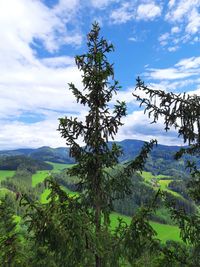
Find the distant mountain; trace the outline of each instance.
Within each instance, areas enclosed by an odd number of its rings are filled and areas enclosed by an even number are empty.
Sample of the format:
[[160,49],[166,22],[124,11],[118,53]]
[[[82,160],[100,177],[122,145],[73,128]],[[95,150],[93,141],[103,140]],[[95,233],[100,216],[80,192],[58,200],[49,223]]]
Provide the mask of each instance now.
[[61,148],[53,148],[46,146],[44,146],[37,149],[22,149],[10,150],[6,150],[0,151],[0,157],[5,156],[18,156],[22,155],[26,156],[42,161],[47,161],[59,163],[74,163],[74,160],[70,157],[69,156],[69,148],[59,147]]
[[[131,139],[127,139],[120,142],[115,142],[122,147],[124,153],[123,154],[120,159],[122,161],[130,160],[132,158],[136,157],[139,153],[144,143],[144,141]],[[180,148],[180,146],[170,146],[157,144],[159,145],[155,146],[154,147],[151,153],[152,156],[157,157],[159,156],[167,158],[169,157],[171,158]]]
[[[145,169],[152,172],[152,173],[157,174],[176,175],[178,169],[179,175],[185,175],[184,161],[191,159],[195,159],[199,164],[199,158],[189,156],[185,156],[184,158],[179,161],[174,160],[173,156],[180,148],[179,146],[175,146],[157,145],[152,151],[146,164]],[[0,157],[2,156],[25,155],[37,160],[43,161],[47,161],[59,163],[74,163],[74,159],[69,156],[69,148],[60,147],[58,148],[53,148],[46,146],[36,149],[21,149],[5,151],[0,151]],[[128,139],[116,143],[121,146],[123,150],[123,154],[120,158],[120,162],[124,161],[128,161],[136,157],[139,153],[145,141],[138,140]],[[112,145],[112,142],[109,142],[110,146]]]

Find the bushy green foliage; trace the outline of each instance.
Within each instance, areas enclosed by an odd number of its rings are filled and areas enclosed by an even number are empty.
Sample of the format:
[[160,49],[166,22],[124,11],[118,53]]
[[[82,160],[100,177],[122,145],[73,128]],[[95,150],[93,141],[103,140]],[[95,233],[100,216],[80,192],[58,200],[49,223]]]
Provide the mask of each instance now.
[[6,195],[5,198],[0,200],[0,255],[0,265],[6,267],[25,267],[25,258],[26,258],[23,244],[21,238],[20,234],[17,230],[17,222],[15,222],[14,218],[15,212],[13,200],[12,196]]
[[[153,122],[156,123],[160,117],[164,117],[165,130],[168,131],[173,126],[177,129],[179,136],[183,137],[184,142],[188,142],[189,147],[180,149],[175,155],[175,159],[180,159],[184,154],[195,155],[199,155],[200,149],[200,97],[196,95],[177,94],[164,92],[164,91],[152,89],[147,86],[138,77],[137,82],[136,89],[143,91],[148,97],[141,98],[139,94],[133,94],[140,101],[140,105],[145,105],[145,112],[148,112],[149,117],[153,117]],[[184,242],[190,246],[190,248],[184,247],[173,243],[169,249],[164,250],[167,262],[171,262],[171,264],[181,264],[181,266],[200,266],[200,227],[199,229],[200,221],[200,214],[198,209],[188,215],[185,209],[176,206],[176,202],[168,197],[166,193],[163,194],[166,204],[170,211],[173,219],[178,223],[181,233],[181,237]],[[185,168],[189,168],[192,177],[188,184],[190,196],[198,203],[199,201],[200,177],[200,173],[195,163],[188,162]]]

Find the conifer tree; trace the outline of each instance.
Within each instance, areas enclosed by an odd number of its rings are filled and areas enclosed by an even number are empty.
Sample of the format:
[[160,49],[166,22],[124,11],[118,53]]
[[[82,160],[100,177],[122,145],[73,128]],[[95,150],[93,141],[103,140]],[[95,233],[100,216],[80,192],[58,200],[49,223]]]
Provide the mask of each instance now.
[[[195,155],[200,156],[200,96],[196,95],[197,94],[191,95],[185,93],[181,94],[177,94],[170,92],[165,92],[161,90],[153,89],[145,85],[138,76],[136,87],[136,92],[132,95],[140,102],[140,106],[144,105],[144,112],[148,114],[149,118],[153,118],[152,123],[156,123],[161,117],[164,118],[165,131],[169,131],[171,127],[175,127],[180,137],[183,137],[184,142],[188,144],[188,147],[182,148],[174,155],[175,159],[180,159],[185,154]],[[171,213],[172,217],[180,227],[180,232],[182,240],[191,247],[183,247],[179,244],[172,244],[171,250],[166,249],[164,252],[166,256],[167,261],[174,258],[175,261],[178,262],[184,266],[189,266],[193,267],[200,266],[200,216],[199,209],[196,210],[196,213],[189,215],[182,209],[177,210],[175,203],[168,201],[163,193],[165,202]],[[200,201],[200,171],[194,162],[188,161],[186,167],[191,171],[191,177],[187,185],[188,187],[188,192],[191,198],[199,205]],[[138,90],[146,94],[146,97],[141,97]]]
[[[153,118],[152,123],[156,123],[161,117],[164,118],[165,131],[169,131],[172,126],[177,130],[179,137],[182,137],[184,142],[189,145],[187,148],[181,148],[175,155],[175,159],[179,159],[185,154],[195,155],[200,156],[200,96],[196,95],[197,94],[191,95],[185,93],[181,94],[177,94],[170,92],[165,92],[161,90],[153,89],[145,85],[143,81],[138,77],[136,87],[136,92],[143,91],[148,97],[140,97],[139,93],[135,93],[133,94],[140,103],[140,106],[145,106],[144,112],[148,114],[149,118]],[[193,179],[189,182],[190,195],[198,202],[200,201],[200,173],[194,163],[188,162],[187,167],[190,171]]]
[[[113,64],[108,63],[107,54],[114,50],[113,45],[108,43],[105,39],[100,37],[100,28],[98,24],[94,23],[90,32],[87,36],[87,44],[88,50],[85,54],[75,57],[76,64],[82,73],[83,90],[78,90],[72,82],[69,87],[78,102],[86,107],[88,111],[84,121],[80,121],[76,118],[68,117],[60,118],[59,130],[66,143],[70,148],[70,155],[76,160],[76,164],[68,170],[68,174],[77,177],[79,181],[77,185],[78,193],[73,197],[64,192],[57,183],[50,178],[45,181],[51,192],[49,196],[49,203],[42,205],[36,202],[32,202],[28,197],[24,196],[21,203],[29,208],[27,212],[29,219],[29,229],[40,247],[44,246],[48,248],[58,267],[91,266],[101,267],[108,266],[123,266],[123,262],[129,262],[133,264],[142,254],[158,246],[154,239],[155,232],[149,223],[148,218],[152,208],[145,208],[133,217],[130,227],[122,219],[112,231],[110,223],[110,215],[113,210],[113,202],[117,199],[121,199],[132,192],[131,176],[133,172],[142,171],[146,159],[155,142],[145,143],[138,157],[127,163],[113,176],[111,170],[118,164],[118,158],[123,151],[114,143],[110,146],[108,140],[113,139],[122,123],[122,119],[126,114],[126,106],[124,102],[117,101],[112,107],[110,103],[114,94],[120,89],[118,82],[114,80],[114,73]],[[84,142],[85,146],[80,146],[78,142],[79,137]]]
[[[118,131],[118,127],[122,125],[121,118],[126,115],[126,107],[124,102],[117,102],[112,113],[110,113],[108,104],[112,97],[120,87],[116,81],[111,85],[110,78],[114,79],[114,73],[113,66],[107,60],[106,54],[114,50],[113,45],[108,43],[105,39],[99,37],[100,26],[95,23],[91,31],[87,36],[88,42],[87,41],[88,52],[80,56],[76,56],[75,60],[79,70],[83,72],[83,79],[84,93],[77,89],[74,84],[69,84],[69,87],[72,91],[78,102],[89,107],[89,112],[85,119],[85,122],[79,121],[75,118],[67,118],[60,119],[60,124],[59,129],[62,135],[66,140],[66,144],[70,146],[70,154],[77,161],[77,165],[71,169],[71,174],[80,178],[79,189],[85,193],[82,196],[85,204],[91,206],[91,211],[94,217],[96,235],[98,236],[101,231],[101,219],[104,215],[104,225],[108,224],[109,220],[109,214],[112,208],[112,198],[114,191],[111,187],[112,179],[104,169],[111,167],[117,163],[118,157],[121,153],[120,148],[114,144],[110,150],[107,143],[109,137],[113,138]],[[82,135],[85,147],[80,147],[76,139]],[[96,266],[100,266],[100,257],[96,254]],[[122,192],[128,190],[125,180],[125,188],[122,188]]]

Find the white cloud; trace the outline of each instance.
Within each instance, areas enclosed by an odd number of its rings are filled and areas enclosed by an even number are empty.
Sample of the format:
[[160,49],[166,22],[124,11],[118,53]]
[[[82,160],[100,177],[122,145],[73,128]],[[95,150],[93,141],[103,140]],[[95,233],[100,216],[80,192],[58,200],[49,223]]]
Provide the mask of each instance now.
[[70,65],[74,65],[75,63],[75,61],[73,57],[65,56],[61,56],[59,57],[55,57],[45,58],[41,60],[41,63],[48,67],[64,67]]
[[165,33],[163,34],[159,37],[159,41],[166,41],[169,37],[169,33]]
[[120,7],[117,8],[111,12],[110,17],[111,22],[115,24],[122,24],[132,20],[152,20],[161,15],[161,7],[157,5],[153,2],[138,4],[136,1],[136,3],[129,1],[131,2],[123,2]]
[[[12,107],[8,106],[9,108],[4,110],[0,105],[0,114],[2,111],[4,115],[11,116],[15,115],[15,112],[19,111],[36,109],[44,107],[48,109],[65,110],[72,110],[77,109],[77,105],[72,94],[68,89],[67,83],[73,82],[79,87],[81,87],[81,76],[75,67],[60,68],[58,69],[45,67],[41,65],[40,67],[31,67],[25,66],[15,71],[13,70],[0,77],[0,92],[1,98],[5,101],[10,104],[15,103]],[[12,108],[15,107],[16,109]]]
[[198,75],[198,73],[192,72],[188,72],[180,71],[175,68],[157,69],[152,69],[154,68],[150,69],[149,70],[149,74],[148,74],[152,79],[163,80],[161,79],[172,80],[186,78],[191,76],[192,75]]
[[179,61],[175,66],[182,68],[180,69],[184,69],[188,70],[200,68],[200,57],[193,57],[189,58],[186,58]]
[[57,4],[57,5],[54,6],[54,13],[60,15],[58,16],[62,15],[62,19],[64,15],[65,20],[66,18],[70,18],[72,14],[71,12],[75,13],[79,7],[80,5],[80,1],[78,0],[59,0]]
[[[37,39],[44,47],[43,52],[47,50],[50,52],[57,50],[65,43],[72,44],[80,44],[81,38],[76,29],[69,32],[66,27],[76,11],[77,1],[61,1],[53,7],[49,8],[40,1],[28,0],[9,0],[5,1],[0,1],[0,36],[1,40],[0,45],[0,96],[1,100],[0,111],[0,120],[3,124],[0,130],[0,150],[6,146],[13,147],[40,146],[46,144],[55,145],[57,135],[56,128],[58,124],[56,119],[50,118],[51,110],[64,111],[72,114],[76,110],[78,115],[82,110],[76,102],[72,94],[68,89],[67,83],[73,82],[79,87],[81,87],[81,74],[74,65],[74,60],[68,56],[64,56],[50,57],[41,59],[37,57],[37,52],[32,48],[38,45]],[[19,120],[25,113],[33,113],[39,116],[43,114],[42,121],[27,124]]]
[[135,37],[131,37],[129,38],[128,39],[128,40],[133,42],[137,42],[137,38]]
[[175,34],[179,37],[175,39],[180,43],[192,42],[194,38],[193,37],[199,32],[200,28],[200,15],[199,11],[200,5],[200,0],[180,0],[178,1],[170,1],[168,6],[169,8],[165,16],[166,21],[167,21],[172,25],[171,32],[171,38],[172,42]]
[[168,44],[168,39],[169,41],[170,34],[166,32],[166,33],[163,34],[159,36],[158,40],[162,46],[164,46]]
[[[60,11],[65,7],[71,10],[75,5],[76,0],[73,7],[71,1],[60,1],[57,6],[50,9],[44,5],[40,1],[26,0],[8,0],[0,2],[0,36],[1,40],[0,45],[0,84],[1,94],[4,98],[13,100],[12,96],[16,96],[16,102],[22,98],[26,107],[26,98],[23,92],[27,92],[27,96],[35,95],[36,99],[40,99],[39,95],[41,91],[47,92],[46,96],[43,101],[51,98],[50,92],[52,88],[60,90],[66,83],[71,81],[80,82],[80,73],[74,67],[73,59],[70,57],[55,57],[43,59],[39,59],[31,46],[36,38],[41,40],[47,49],[58,49],[61,44],[66,40],[73,44],[73,37],[77,38],[76,34],[73,36],[69,35],[65,28],[65,22],[62,21],[63,17],[59,17],[54,13]],[[56,33],[60,31],[59,38]],[[60,67],[55,71],[54,69]],[[52,102],[54,101],[52,97]]]
[[0,146],[1,150],[5,149],[26,148],[35,148],[40,147],[45,145],[54,147],[65,146],[65,143],[63,139],[62,140],[58,131],[57,132],[58,124],[58,120],[54,119],[50,119],[52,120],[47,120],[39,122],[32,124],[28,124],[21,122],[16,121],[12,122],[5,121],[1,121],[2,126],[0,133]]
[[194,34],[199,32],[200,28],[200,13],[195,9],[193,9],[190,16],[188,20],[188,23],[186,27],[186,32],[191,33],[189,34]]
[[174,4],[173,6],[166,15],[166,19],[172,21],[181,21],[184,17],[187,18],[193,8],[198,8],[200,1],[198,0],[190,0],[192,1],[184,0],[178,0],[175,6]]
[[118,3],[120,1],[118,0],[90,0],[93,7],[102,9],[103,8],[107,7],[109,5],[114,2]]
[[135,17],[134,10],[132,4],[131,4],[127,2],[125,3],[123,3],[119,8],[112,11],[110,16],[111,22],[115,24],[120,24],[125,23],[131,20]]
[[177,26],[175,26],[171,28],[171,32],[172,34],[177,33],[181,32],[180,31],[180,28]]
[[187,58],[183,59],[176,63],[173,67],[160,69],[152,68],[148,68],[147,71],[146,76],[152,79],[154,79],[163,80],[161,79],[170,80],[182,79],[186,78],[193,77],[193,79],[199,76],[200,74],[200,57],[190,57],[192,58]]
[[143,110],[139,110],[141,111],[134,111],[126,117],[123,119],[124,124],[122,128],[120,128],[119,132],[117,135],[117,140],[123,140],[128,138],[131,139],[137,139],[146,141],[150,141],[152,139],[157,139],[157,140],[159,144],[172,145],[179,145],[183,144],[182,140],[178,137],[177,131],[172,128],[169,132],[166,133],[164,129],[164,121],[161,117],[157,123],[151,124],[152,119],[151,118],[149,119],[147,114],[144,114]]
[[157,17],[161,15],[161,7],[157,5],[154,3],[148,3],[146,4],[140,4],[137,9],[137,19],[140,20],[152,20]]
[[168,5],[170,9],[175,5],[175,1],[177,0],[169,0],[169,1]]
[[31,57],[32,53],[28,44],[34,43],[34,40],[38,39],[42,41],[45,47],[50,51],[56,50],[61,45],[65,42],[77,44],[81,42],[77,38],[77,33],[73,34],[68,33],[65,25],[65,21],[54,13],[54,9],[50,9],[44,5],[40,1],[26,0],[8,0],[6,1],[0,1],[0,20],[1,30],[0,34],[2,42],[0,47],[7,51],[8,47],[19,50],[19,48],[24,55],[24,49],[27,50],[27,56]]
[[179,46],[170,46],[172,47],[168,47],[168,51],[170,52],[174,52],[178,50],[179,48]]
[[199,42],[200,41],[200,37],[196,36],[193,40],[194,44],[196,42]]

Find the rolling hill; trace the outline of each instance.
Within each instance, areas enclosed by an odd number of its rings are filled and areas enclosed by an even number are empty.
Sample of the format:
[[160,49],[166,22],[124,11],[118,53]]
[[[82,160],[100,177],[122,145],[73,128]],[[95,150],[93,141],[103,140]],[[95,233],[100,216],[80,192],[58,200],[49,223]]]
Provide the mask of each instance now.
[[[185,163],[188,159],[196,161],[199,166],[200,162],[199,158],[188,156],[184,156],[180,161],[175,161],[173,156],[180,148],[179,146],[175,146],[157,145],[150,154],[145,166],[145,170],[150,172],[155,175],[163,174],[164,175],[172,175],[177,177],[186,178],[188,173],[185,170]],[[27,156],[36,160],[43,161],[58,163],[64,163],[71,164],[76,162],[69,155],[69,148],[60,147],[58,148],[53,148],[45,146],[37,149],[26,149],[8,150],[0,151],[0,158],[3,156],[11,156],[22,155]],[[119,158],[119,162],[128,161],[136,157],[139,153],[145,141],[127,139],[116,143],[117,145],[121,146],[123,151],[123,155]],[[113,142],[109,142],[109,146],[111,146]]]

